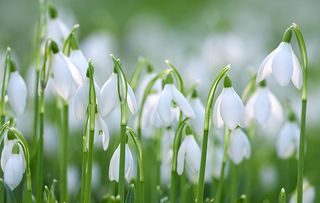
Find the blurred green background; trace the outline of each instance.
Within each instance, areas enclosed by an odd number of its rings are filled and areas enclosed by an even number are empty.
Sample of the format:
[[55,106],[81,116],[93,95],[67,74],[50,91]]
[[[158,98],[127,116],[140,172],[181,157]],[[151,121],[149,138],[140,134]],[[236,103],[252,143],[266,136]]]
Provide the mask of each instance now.
[[[319,139],[320,125],[320,88],[319,84],[320,26],[320,1],[316,0],[271,0],[267,1],[247,0],[209,1],[181,0],[177,1],[167,0],[141,0],[137,1],[101,0],[58,0],[52,2],[57,5],[63,21],[71,27],[75,22],[80,24],[79,38],[82,46],[86,47],[90,46],[90,37],[98,33],[107,36],[106,49],[100,52],[106,61],[110,60],[108,56],[109,52],[116,53],[122,60],[128,73],[132,73],[137,61],[138,56],[145,56],[151,59],[157,69],[165,68],[164,59],[170,59],[182,72],[188,87],[195,81],[199,81],[203,102],[210,84],[217,70],[222,66],[229,63],[232,65],[236,89],[241,93],[247,81],[249,72],[257,69],[264,57],[279,44],[282,38],[283,31],[294,21],[301,27],[305,38],[309,56],[310,66],[309,74],[310,84],[308,111],[307,145],[305,171],[306,177],[319,193],[320,182]],[[0,53],[4,52],[6,47],[10,46],[14,51],[22,72],[27,75],[33,60],[34,39],[38,12],[38,2],[34,0],[0,0],[0,49]],[[284,161],[277,158],[273,143],[265,143],[263,137],[259,137],[253,144],[252,159],[256,167],[252,171],[254,179],[251,188],[251,202],[276,202],[280,187],[286,187],[287,191],[292,192],[295,186],[297,165],[294,158]],[[299,114],[299,92],[292,87],[289,91],[273,88],[274,93],[283,101],[291,100],[295,109]],[[99,153],[100,158],[102,184],[106,179],[107,167],[110,156],[110,151],[106,158],[105,154]],[[274,176],[276,182],[268,188],[260,177],[266,167],[265,181],[269,180],[268,175]],[[203,79],[203,74],[209,73],[212,79]],[[74,149],[72,158],[76,159],[79,151]],[[109,70],[113,67],[107,62],[105,67],[100,68]],[[318,194],[315,202],[320,202],[320,198]],[[109,75],[104,72],[104,81]],[[244,192],[240,183],[240,191]],[[244,166],[239,170],[245,170]]]

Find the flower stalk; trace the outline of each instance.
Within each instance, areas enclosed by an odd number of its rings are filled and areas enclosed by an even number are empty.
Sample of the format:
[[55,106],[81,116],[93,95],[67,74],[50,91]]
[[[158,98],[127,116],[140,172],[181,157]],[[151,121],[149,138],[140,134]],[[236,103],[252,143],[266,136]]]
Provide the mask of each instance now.
[[94,73],[94,69],[93,65],[91,61],[89,61],[88,73],[89,79],[90,77],[89,97],[89,104],[88,108],[89,112],[89,142],[87,158],[87,170],[85,188],[85,201],[83,202],[90,202],[91,188],[92,169],[93,151],[94,138],[95,124],[95,115],[97,106],[96,103],[96,94],[94,86],[94,81],[93,77]]
[[203,202],[204,184],[205,173],[205,169],[207,154],[208,137],[209,133],[209,129],[211,117],[211,111],[216,90],[221,80],[228,72],[230,68],[230,66],[228,65],[222,69],[211,86],[207,99],[205,111],[204,127],[203,136],[202,147],[201,156],[200,171],[199,176],[197,196],[197,201],[198,203],[202,203]]
[[288,28],[288,29],[292,30],[294,33],[298,42],[301,57],[302,63],[303,84],[302,87],[301,106],[300,137],[299,152],[298,169],[297,190],[297,201],[298,203],[302,203],[303,195],[303,183],[304,163],[304,159],[305,145],[306,139],[305,135],[307,104],[307,74],[308,60],[306,48],[304,39],[301,31],[299,26],[294,23]]

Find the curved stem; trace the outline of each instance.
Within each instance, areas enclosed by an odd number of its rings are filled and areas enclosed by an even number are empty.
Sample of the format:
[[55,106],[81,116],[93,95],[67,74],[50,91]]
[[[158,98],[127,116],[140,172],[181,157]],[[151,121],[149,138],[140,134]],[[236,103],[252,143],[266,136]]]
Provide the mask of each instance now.
[[224,181],[225,177],[224,178],[225,172],[225,170],[228,158],[227,151],[229,143],[230,132],[232,132],[228,129],[225,129],[224,140],[224,145],[223,160],[222,165],[220,178],[219,183],[218,189],[214,199],[217,202],[221,202],[221,198],[223,190],[224,185]]
[[209,129],[211,117],[211,111],[213,104],[214,96],[219,83],[224,76],[226,75],[230,68],[230,66],[228,65],[222,69],[216,78],[211,87],[210,90],[207,100],[205,111],[204,128],[202,145],[200,169],[198,185],[197,200],[198,203],[203,203],[204,183],[205,169],[207,152],[208,138]]
[[303,83],[302,90],[301,114],[300,133],[299,155],[298,165],[297,194],[297,201],[298,203],[302,203],[303,197],[303,182],[304,160],[305,144],[306,140],[305,135],[306,117],[307,107],[307,74],[308,60],[306,48],[304,39],[300,29],[295,23],[291,27],[294,32],[297,39],[300,51],[300,53],[302,60]]
[[185,91],[185,88],[184,88],[182,76],[180,74],[178,70],[170,61],[166,60],[165,63],[166,63],[172,68],[173,72],[176,77],[179,87],[180,92],[184,95]]
[[130,83],[132,89],[135,90],[137,88],[139,79],[142,73],[143,69],[151,65],[147,59],[143,57],[139,57],[137,66],[136,67],[131,80]]
[[187,122],[189,118],[186,118],[182,121],[181,121],[177,129],[174,137],[173,154],[172,164],[171,179],[170,198],[170,203],[172,203],[176,202],[175,196],[176,194],[177,176],[177,159],[179,144],[179,140],[181,140],[182,135],[182,131],[187,124]]
[[5,103],[6,85],[9,79],[10,70],[8,70],[11,58],[11,50],[8,46],[6,53],[6,57],[4,66],[4,70],[2,83],[1,88],[2,86],[1,92],[0,107],[1,125],[5,123]]

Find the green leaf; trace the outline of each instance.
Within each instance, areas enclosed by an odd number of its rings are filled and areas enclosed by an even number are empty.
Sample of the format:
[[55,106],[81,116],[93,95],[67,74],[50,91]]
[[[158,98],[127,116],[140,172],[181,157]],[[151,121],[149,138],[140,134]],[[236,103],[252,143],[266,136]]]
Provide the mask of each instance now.
[[10,203],[15,203],[17,202],[14,196],[13,192],[9,187],[4,181],[1,177],[0,180],[0,181],[4,187],[6,191],[7,196],[8,194],[9,199],[7,201]]
[[126,203],[134,203],[134,195],[135,197],[134,190],[134,184],[131,184],[128,192],[127,195],[125,202]]

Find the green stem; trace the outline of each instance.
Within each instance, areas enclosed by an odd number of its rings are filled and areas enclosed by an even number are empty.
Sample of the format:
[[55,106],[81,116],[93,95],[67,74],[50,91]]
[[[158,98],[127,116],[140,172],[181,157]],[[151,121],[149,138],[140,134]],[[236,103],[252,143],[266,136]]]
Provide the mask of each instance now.
[[60,140],[60,162],[61,160],[60,167],[60,201],[62,202],[66,202],[68,201],[67,184],[67,170],[68,150],[68,132],[69,134],[68,125],[69,121],[68,120],[68,103],[64,102],[63,104],[62,115],[62,132]]
[[189,118],[186,118],[182,121],[181,121],[176,131],[174,139],[173,151],[172,168],[171,175],[171,179],[170,198],[170,203],[172,203],[176,202],[176,196],[175,198],[176,193],[177,179],[177,160],[178,150],[180,142],[182,135],[182,131],[187,123],[188,119]]
[[307,102],[307,74],[308,60],[306,48],[304,39],[300,29],[295,23],[291,27],[295,34],[296,38],[298,42],[300,53],[302,60],[302,65],[303,81],[302,92],[301,113],[300,134],[299,154],[298,167],[297,191],[297,201],[298,203],[302,203],[303,197],[303,182],[304,164],[305,142],[306,142],[305,131],[306,122]]
[[227,73],[230,68],[229,66],[225,66],[220,72],[213,83],[210,89],[210,91],[207,100],[205,112],[204,127],[203,138],[201,156],[200,172],[199,175],[197,198],[197,203],[202,203],[203,201],[204,186],[205,168],[206,160],[207,156],[207,152],[208,138],[209,130],[211,115],[211,111],[213,104],[214,96],[219,83],[221,80]]
[[87,167],[87,161],[88,157],[87,148],[87,137],[88,123],[89,117],[88,119],[88,114],[87,112],[85,125],[84,129],[83,134],[83,148],[82,153],[83,151],[82,164],[82,172],[81,187],[81,191],[80,202],[84,202],[85,192],[86,183]]
[[[89,140],[88,155],[87,162],[87,170],[86,181],[85,198],[85,203],[89,203],[90,201],[91,187],[92,169],[93,152],[94,136],[94,117],[90,116],[90,123]],[[93,126],[91,125],[92,123],[93,121]]]
[[[118,191],[118,195],[120,195],[120,199],[122,203],[124,202],[125,196],[124,198],[125,192],[125,153],[126,135],[126,122],[122,122],[120,128],[120,137],[121,135],[120,142],[120,153],[119,172],[119,180]],[[125,108],[124,104],[121,105],[121,119],[124,115],[125,111],[124,107]]]
[[143,69],[151,66],[149,62],[146,58],[142,57],[139,57],[137,66],[136,67],[131,80],[130,83],[132,89],[135,90],[137,88],[139,79],[142,73]]
[[227,151],[229,143],[230,132],[232,132],[228,129],[225,129],[224,142],[223,163],[222,161],[222,165],[220,178],[219,183],[219,184],[216,195],[215,196],[214,200],[217,202],[221,202],[221,198],[223,190],[224,184],[225,174],[225,170],[228,159]]
[[44,108],[45,110],[44,103],[44,89],[42,89],[40,95],[40,105],[39,124],[39,136],[38,141],[37,164],[37,176],[36,195],[36,199],[37,203],[41,203],[43,200],[43,195],[42,191],[43,183],[43,147],[44,139],[43,141],[44,131]]
[[233,164],[231,164],[231,174],[232,172],[231,177],[231,196],[230,194],[231,199],[231,203],[235,203],[237,198],[237,186],[238,182],[237,184],[238,178],[238,169],[237,165]]

